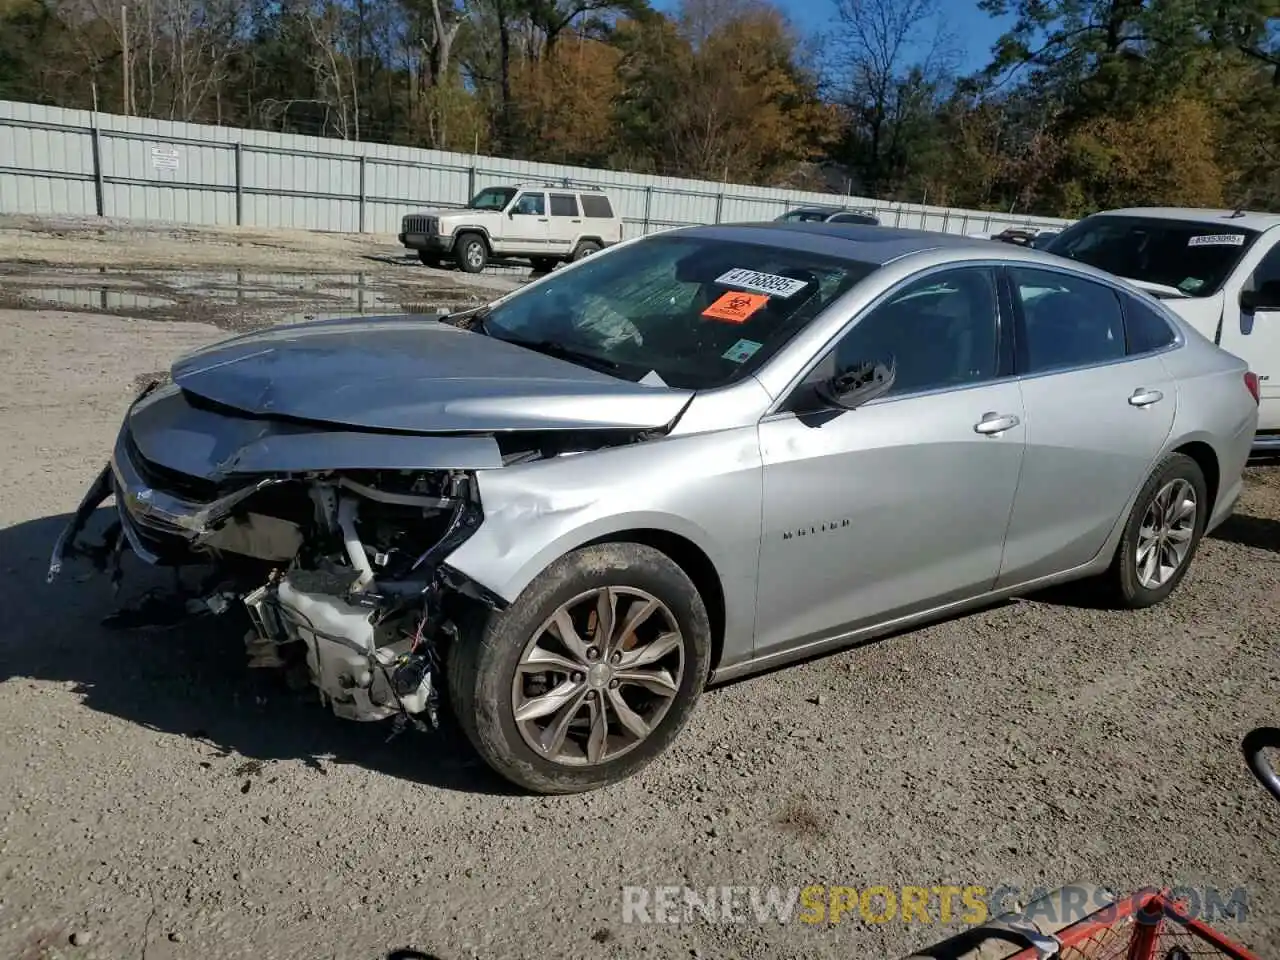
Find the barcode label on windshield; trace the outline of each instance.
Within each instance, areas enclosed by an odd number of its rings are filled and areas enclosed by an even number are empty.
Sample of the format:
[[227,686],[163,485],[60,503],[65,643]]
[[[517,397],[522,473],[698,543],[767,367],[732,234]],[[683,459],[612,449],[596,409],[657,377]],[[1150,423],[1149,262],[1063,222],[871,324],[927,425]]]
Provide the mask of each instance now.
[[1205,246],[1243,246],[1246,237],[1242,234],[1220,234],[1218,235],[1202,235],[1192,236],[1188,242],[1188,247]]
[[805,281],[741,268],[734,268],[717,278],[716,283],[784,298],[790,297],[809,286]]

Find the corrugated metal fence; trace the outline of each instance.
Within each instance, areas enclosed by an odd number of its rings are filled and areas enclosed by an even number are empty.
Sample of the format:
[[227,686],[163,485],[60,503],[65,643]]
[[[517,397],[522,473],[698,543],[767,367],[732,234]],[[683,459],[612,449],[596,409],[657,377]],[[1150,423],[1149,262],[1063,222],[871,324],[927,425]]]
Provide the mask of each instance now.
[[528,162],[439,151],[130,117],[0,101],[0,214],[89,215],[210,225],[239,225],[395,235],[402,215],[429,206],[461,206],[484,185],[537,181],[599,186],[609,190],[631,236],[688,224],[771,219],[800,203],[835,203],[876,212],[886,225],[966,233],[1000,230],[1010,226],[1058,227],[1065,221],[747,186]]

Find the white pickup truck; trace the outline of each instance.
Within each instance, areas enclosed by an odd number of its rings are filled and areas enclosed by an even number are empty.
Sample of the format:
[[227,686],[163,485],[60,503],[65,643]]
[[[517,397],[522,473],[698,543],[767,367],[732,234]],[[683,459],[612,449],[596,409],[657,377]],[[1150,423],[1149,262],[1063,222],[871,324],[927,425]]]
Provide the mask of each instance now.
[[1222,348],[1246,361],[1258,378],[1260,391],[1258,432],[1255,439],[1254,453],[1280,452],[1280,215],[1237,211],[1170,208],[1134,208],[1096,213],[1071,225],[1044,247],[1050,253],[1083,262],[1124,278],[1162,299],[1167,305]]

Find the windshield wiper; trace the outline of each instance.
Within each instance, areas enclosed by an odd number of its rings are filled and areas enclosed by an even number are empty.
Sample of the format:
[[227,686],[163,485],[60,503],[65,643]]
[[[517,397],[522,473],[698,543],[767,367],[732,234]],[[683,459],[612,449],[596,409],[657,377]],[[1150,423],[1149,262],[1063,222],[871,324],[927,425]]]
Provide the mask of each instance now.
[[528,340],[503,338],[509,342],[546,355],[579,363],[585,366],[605,372],[612,372],[619,369],[619,364],[591,353],[575,349],[559,341],[551,340],[527,341]]

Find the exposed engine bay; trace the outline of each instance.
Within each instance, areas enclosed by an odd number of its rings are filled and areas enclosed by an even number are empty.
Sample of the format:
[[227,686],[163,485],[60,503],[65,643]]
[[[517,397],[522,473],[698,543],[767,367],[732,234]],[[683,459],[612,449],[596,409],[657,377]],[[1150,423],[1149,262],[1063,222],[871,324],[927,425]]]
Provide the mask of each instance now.
[[[127,485],[130,468],[139,469],[136,459],[122,465],[118,456],[94,485],[55,550],[49,578],[53,579],[68,556],[85,555],[120,582],[120,557],[126,546],[148,562],[177,566],[210,565],[205,595],[186,607],[191,612],[224,614],[242,602],[252,626],[245,639],[250,667],[287,669],[304,666],[312,683],[337,716],[363,721],[424,716],[434,726],[438,699],[438,642],[454,629],[446,613],[447,595],[462,596],[448,584],[438,561],[473,531],[482,518],[471,475],[462,471],[347,473],[321,473],[263,478],[195,509],[154,488]],[[83,545],[75,540],[91,512],[114,495],[117,515],[101,544]],[[475,587],[463,586],[476,599],[485,599]]]

